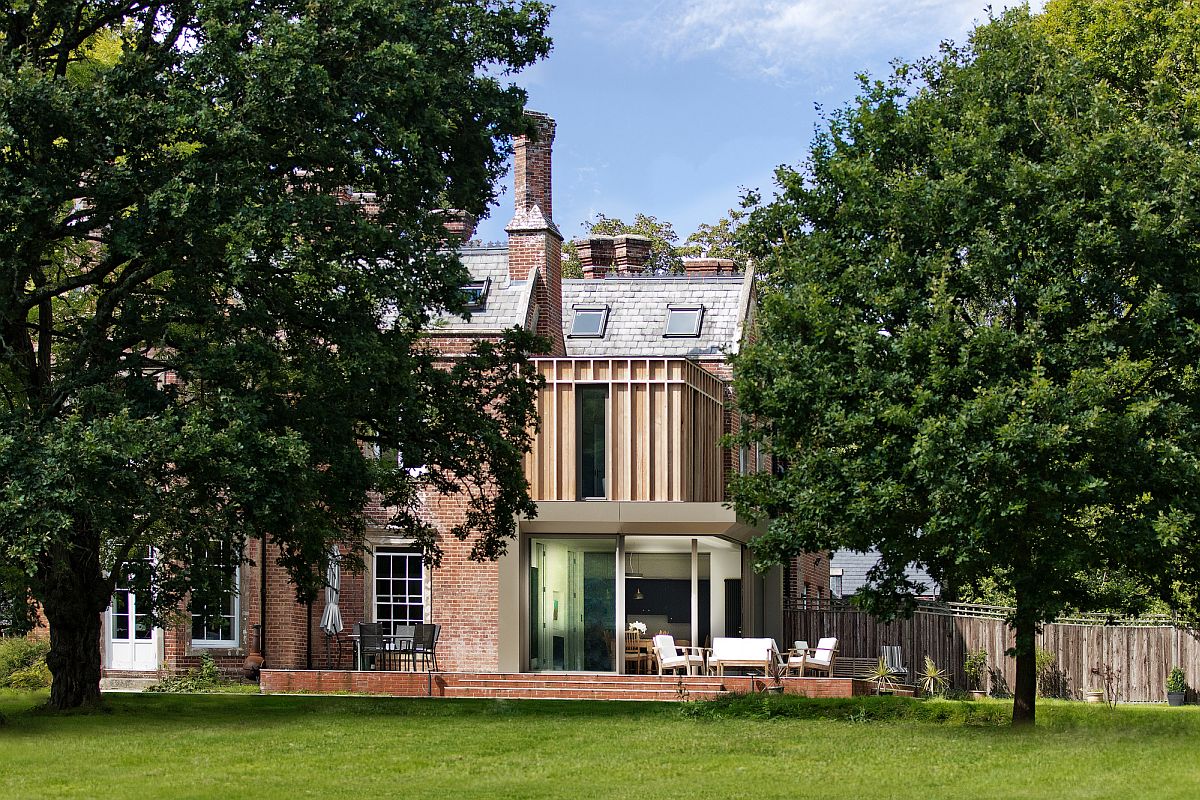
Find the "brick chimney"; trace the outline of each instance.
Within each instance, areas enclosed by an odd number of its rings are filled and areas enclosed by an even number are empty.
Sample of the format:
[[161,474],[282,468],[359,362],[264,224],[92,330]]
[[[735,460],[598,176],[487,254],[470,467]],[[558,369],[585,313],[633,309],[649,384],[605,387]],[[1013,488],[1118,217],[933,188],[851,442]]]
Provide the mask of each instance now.
[[448,246],[458,246],[468,241],[475,231],[477,220],[474,216],[464,211],[453,209],[443,210],[443,226],[448,233]]
[[525,111],[526,117],[532,124],[532,134],[517,136],[514,141],[514,216],[507,227],[509,271],[511,280],[526,281],[536,272],[538,280],[534,288],[534,301],[537,307],[536,332],[552,342],[548,355],[566,355],[562,327],[561,252],[562,236],[552,218],[552,148],[557,124],[548,116],[539,112]]
[[591,279],[602,279],[613,267],[615,255],[615,248],[614,237],[608,236],[594,236],[584,239],[573,240],[580,261],[584,278]]
[[619,274],[641,274],[646,268],[650,255],[651,239],[643,236],[630,234],[615,236],[613,241],[614,251],[614,269]]
[[722,258],[684,258],[683,265],[685,274],[691,277],[702,277],[726,275],[733,275],[739,272],[736,263],[732,259]]

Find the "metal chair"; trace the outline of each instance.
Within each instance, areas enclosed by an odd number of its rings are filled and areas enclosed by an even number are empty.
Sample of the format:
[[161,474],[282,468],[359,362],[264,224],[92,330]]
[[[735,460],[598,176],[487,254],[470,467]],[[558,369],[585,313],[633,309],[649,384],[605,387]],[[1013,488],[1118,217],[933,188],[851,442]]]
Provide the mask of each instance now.
[[415,626],[415,632],[413,640],[412,654],[414,669],[416,668],[416,659],[420,657],[422,665],[427,671],[431,665],[433,671],[439,671],[436,655],[436,646],[440,631],[440,624],[432,624],[420,623]]
[[391,659],[390,651],[386,647],[383,625],[379,623],[356,623],[355,628],[359,652],[359,667],[368,670],[378,670],[387,669]]
[[391,647],[399,661],[399,667],[403,670],[406,660],[415,671],[414,645],[416,637],[416,625],[394,625],[391,641]]

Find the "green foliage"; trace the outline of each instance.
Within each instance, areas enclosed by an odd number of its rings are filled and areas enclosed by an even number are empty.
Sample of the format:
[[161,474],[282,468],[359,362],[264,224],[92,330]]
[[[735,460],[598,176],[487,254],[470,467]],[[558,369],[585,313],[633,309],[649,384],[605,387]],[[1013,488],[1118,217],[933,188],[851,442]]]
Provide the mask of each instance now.
[[730,694],[713,700],[695,702],[681,708],[681,713],[686,717],[704,719],[816,719],[879,723],[902,721],[935,723],[953,726],[997,726],[1008,722],[1008,707],[1000,704],[923,700],[893,696],[848,698],[835,700],[806,698],[794,695]]
[[733,260],[739,269],[745,269],[747,262],[747,255],[738,238],[739,230],[749,213],[740,207],[731,210],[714,224],[702,223],[685,241],[684,245],[679,248],[680,255],[687,257],[727,258]]
[[1187,691],[1186,677],[1183,669],[1175,665],[1169,674],[1166,683],[1166,691],[1169,693],[1183,693]]
[[[248,537],[275,544],[302,600],[318,593],[331,540],[360,541],[367,497],[378,494],[396,513],[391,521],[437,563],[441,534],[419,512],[424,491],[462,493],[468,513],[448,535],[471,541],[471,556],[486,560],[504,551],[518,514],[535,514],[521,467],[533,424],[537,378],[525,359],[537,341],[517,329],[443,370],[424,333],[433,314],[461,311],[466,269],[444,246],[441,204],[480,215],[492,200],[512,135],[528,129],[522,89],[500,80],[548,53],[548,6],[542,3],[390,0],[253,4],[72,2],[15,5],[0,21],[0,277],[9,289],[0,300],[0,570],[5,596],[37,600],[65,646],[49,658],[54,674],[79,668],[77,653],[96,651],[97,621],[118,580],[149,584],[157,621],[190,592],[228,583],[236,565],[197,558],[214,547],[240,553]],[[94,690],[51,695],[56,707],[96,701]],[[369,459],[374,446],[402,453],[406,466]]]
[[895,686],[894,674],[884,658],[880,657],[867,675],[868,680],[872,681],[875,685],[876,694],[880,694],[892,691]]
[[1157,598],[1178,607],[1193,604],[1200,579],[1200,494],[1200,286],[1194,266],[1200,254],[1200,164],[1181,130],[1099,80],[1086,61],[1053,42],[1026,10],[1015,10],[976,28],[968,44],[913,65],[899,65],[888,81],[863,81],[859,99],[830,117],[801,170],[780,169],[778,197],[752,213],[747,240],[762,278],[759,337],[734,358],[735,394],[746,424],[734,442],[764,445],[777,460],[777,470],[735,478],[731,491],[737,510],[770,526],[754,547],[759,566],[781,563],[799,553],[844,548],[882,553],[861,604],[884,617],[912,611],[914,588],[904,572],[915,561],[945,586],[976,587],[988,580],[1015,602],[1018,713],[1032,719],[1034,637],[1038,625],[1067,609],[1109,609],[1124,586],[1137,585],[1133,606]]
[[19,637],[0,637],[0,688],[6,688],[32,690],[44,688],[50,685],[50,677],[46,662],[46,657],[49,651],[49,644],[44,640]]
[[[609,217],[599,212],[595,219],[582,223],[585,235],[614,236],[625,234],[633,234],[648,237],[651,241],[650,252],[645,271],[650,275],[682,272],[682,260],[675,244],[678,238],[672,224],[649,215],[637,213],[632,224],[615,217]],[[563,276],[569,278],[583,278],[582,268],[573,242],[566,242],[563,248]]]
[[923,694],[930,697],[943,696],[949,685],[949,681],[946,671],[939,668],[930,656],[926,655],[922,671],[918,677],[918,684]]
[[987,670],[988,652],[984,647],[967,653],[963,666],[964,675],[970,688],[976,690],[981,690],[984,685],[984,679]]
[[146,691],[156,693],[199,693],[215,691],[223,691],[238,684],[224,677],[211,655],[206,653],[201,656],[201,663],[198,668],[165,677],[158,683],[146,689]]

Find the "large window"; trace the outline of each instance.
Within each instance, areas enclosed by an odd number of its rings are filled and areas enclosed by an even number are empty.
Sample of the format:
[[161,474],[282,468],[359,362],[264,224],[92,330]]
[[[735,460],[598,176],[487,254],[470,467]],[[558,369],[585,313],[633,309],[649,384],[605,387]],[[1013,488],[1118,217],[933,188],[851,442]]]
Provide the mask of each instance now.
[[546,537],[530,539],[529,668],[536,671],[577,670],[612,672],[616,667],[616,540],[612,537],[589,537],[571,538]]
[[391,627],[394,634],[395,626],[416,624],[424,621],[424,566],[419,552],[403,548],[381,547],[376,549],[374,562],[375,600],[375,620]]
[[[192,645],[199,647],[239,647],[239,635],[240,603],[238,590],[240,575],[239,561],[229,543],[212,543],[200,554],[206,566],[205,579],[192,594],[191,600],[192,624]],[[231,565],[233,569],[231,577],[227,571]]]
[[578,481],[578,495],[580,499],[606,499],[606,455],[608,387],[604,385],[579,385],[577,389],[578,395],[578,427],[579,431],[578,446],[579,458]]

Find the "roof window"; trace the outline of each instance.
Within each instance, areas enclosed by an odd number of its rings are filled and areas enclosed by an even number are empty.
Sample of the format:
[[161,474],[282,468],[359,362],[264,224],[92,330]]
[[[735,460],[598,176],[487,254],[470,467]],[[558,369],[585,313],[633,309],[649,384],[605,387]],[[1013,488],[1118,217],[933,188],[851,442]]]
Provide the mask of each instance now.
[[461,290],[464,295],[464,307],[468,310],[479,310],[484,308],[490,286],[491,278],[486,278],[480,281],[474,281],[463,285]]
[[699,336],[703,319],[704,309],[702,305],[677,305],[671,304],[668,308],[664,337],[682,338]]
[[570,337],[581,338],[600,338],[604,337],[609,307],[605,306],[582,306],[576,305],[574,309],[574,316],[570,333]]

